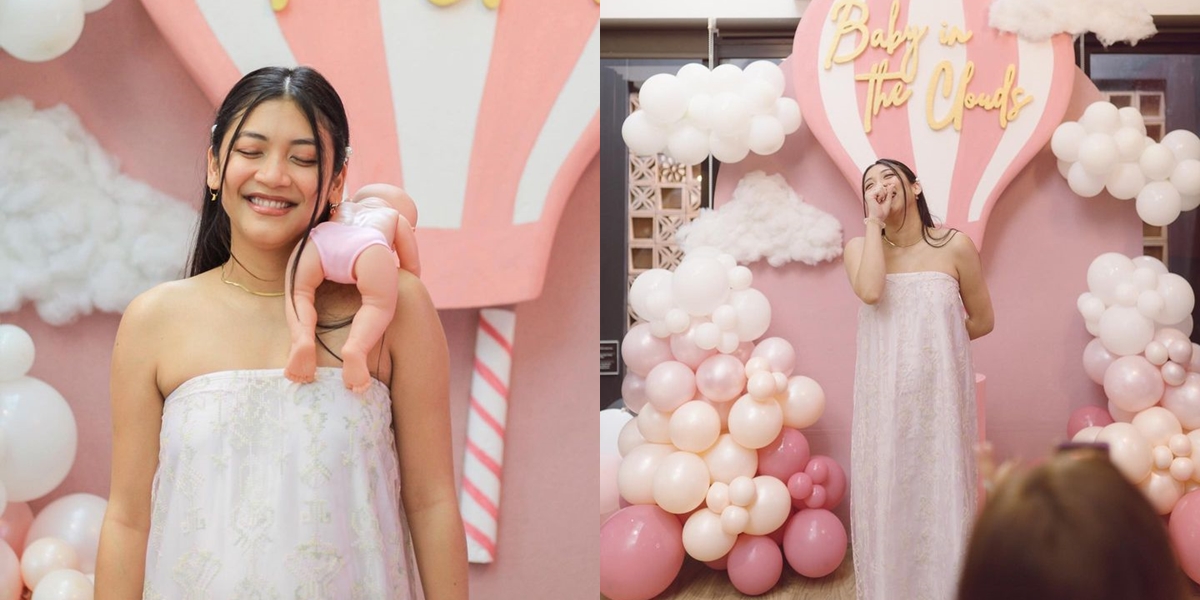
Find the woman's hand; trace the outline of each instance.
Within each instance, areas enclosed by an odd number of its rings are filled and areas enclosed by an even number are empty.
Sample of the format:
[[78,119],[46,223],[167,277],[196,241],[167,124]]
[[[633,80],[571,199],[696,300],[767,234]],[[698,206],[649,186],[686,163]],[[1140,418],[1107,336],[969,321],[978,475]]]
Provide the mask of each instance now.
[[893,211],[893,205],[892,200],[897,189],[895,179],[883,185],[875,187],[868,192],[865,199],[869,218],[873,217],[885,221]]

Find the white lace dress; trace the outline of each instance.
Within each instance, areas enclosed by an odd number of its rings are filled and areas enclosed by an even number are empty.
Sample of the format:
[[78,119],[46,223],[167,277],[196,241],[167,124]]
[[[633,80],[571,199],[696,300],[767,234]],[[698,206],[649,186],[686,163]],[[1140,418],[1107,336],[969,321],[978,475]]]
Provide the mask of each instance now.
[[160,441],[159,464],[152,486],[152,519],[146,559],[144,598],[179,600],[222,599],[417,599],[417,577],[399,494],[399,478],[391,422],[391,400],[386,386],[375,380],[367,392],[359,396],[344,388],[339,368],[319,368],[315,383],[300,385],[285,379],[282,369],[227,371],[203,375],[185,382],[165,400]]
[[938,272],[887,274],[883,296],[876,305],[863,305],[859,313],[852,434],[851,523],[857,598],[875,600],[949,600],[955,597],[959,569],[972,523],[976,498],[974,444],[977,436],[973,368],[958,283],[952,275]]

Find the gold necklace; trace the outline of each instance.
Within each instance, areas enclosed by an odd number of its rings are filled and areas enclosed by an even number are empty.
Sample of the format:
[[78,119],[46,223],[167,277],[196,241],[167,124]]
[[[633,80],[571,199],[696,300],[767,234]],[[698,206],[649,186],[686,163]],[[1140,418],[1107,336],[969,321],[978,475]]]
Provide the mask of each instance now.
[[222,264],[221,278],[224,283],[242,290],[253,295],[263,297],[279,297],[283,296],[285,292],[259,292],[251,290],[239,283],[227,279],[225,272],[225,264]]
[[895,248],[906,248],[911,247],[923,241],[923,237],[909,244],[901,246],[894,243],[887,237],[886,232],[881,232],[883,239],[890,245]]

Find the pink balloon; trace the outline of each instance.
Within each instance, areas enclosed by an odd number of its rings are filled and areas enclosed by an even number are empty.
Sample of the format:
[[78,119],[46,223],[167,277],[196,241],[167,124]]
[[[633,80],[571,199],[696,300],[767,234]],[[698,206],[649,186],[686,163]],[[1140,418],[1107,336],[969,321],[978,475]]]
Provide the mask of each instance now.
[[686,402],[694,398],[696,391],[695,373],[688,367],[682,363],[675,361],[668,361],[655,366],[646,377],[646,394],[649,401],[655,408],[664,413],[670,413]]
[[784,535],[783,549],[789,565],[799,574],[812,578],[822,577],[833,572],[842,564],[847,548],[847,537],[845,527],[832,512],[822,509],[807,509],[796,512],[789,520]]
[[1193,581],[1200,582],[1200,495],[1195,490],[1183,496],[1174,506],[1168,525],[1168,532],[1176,555],[1183,570]]
[[636,505],[619,510],[602,525],[600,535],[600,592],[612,600],[648,600],[666,590],[677,575],[683,563],[682,527],[677,517],[653,505]]
[[24,588],[19,559],[13,549],[6,543],[0,543],[0,600],[18,600],[21,596]]
[[683,333],[673,334],[669,339],[669,346],[674,359],[687,365],[696,370],[703,361],[717,353],[716,348],[705,350],[698,347],[695,342],[695,324]]
[[1116,406],[1126,411],[1138,412],[1156,404],[1162,396],[1165,388],[1163,379],[1159,370],[1142,356],[1137,355],[1119,357],[1111,364],[1104,377],[1104,389],[1107,396]]
[[796,353],[792,344],[783,338],[777,337],[762,339],[753,350],[752,357],[763,357],[767,359],[771,372],[783,372],[786,376],[790,376],[794,370],[796,359]]
[[755,347],[754,343],[749,341],[745,342],[741,342],[736,350],[729,355],[733,356],[743,363],[743,364],[751,358]]
[[1166,345],[1168,352],[1169,359],[1174,362],[1186,365],[1191,361],[1193,351],[1190,339],[1185,338],[1183,339],[1172,339]]
[[1182,385],[1168,388],[1163,395],[1162,406],[1174,414],[1178,419],[1185,430],[1200,428],[1200,373],[1188,373]]
[[674,360],[668,340],[654,336],[648,323],[640,323],[629,329],[623,341],[621,351],[622,357],[630,372],[636,373],[644,377],[656,366],[666,361]]
[[1074,411],[1068,419],[1067,434],[1068,439],[1073,439],[1077,432],[1087,427],[1094,426],[1102,427],[1115,421],[1105,408],[1093,406],[1085,406]]
[[[9,502],[0,518],[0,537],[19,557],[24,548],[28,532],[33,521],[33,513],[27,502]],[[4,599],[1,595],[0,600]]]
[[728,569],[728,562],[729,556],[728,554],[725,556],[720,558],[713,561],[708,561],[704,562],[705,565],[714,570],[723,571]]
[[768,446],[758,449],[758,474],[772,476],[786,483],[795,473],[802,470],[809,460],[810,456],[810,449],[808,441],[800,431],[788,427],[784,427],[777,438]]
[[75,549],[79,560],[78,570],[84,573],[94,573],[101,526],[107,505],[107,500],[96,495],[85,493],[77,493],[61,497],[44,507],[36,516],[29,530],[26,542],[26,547],[35,540],[45,537],[52,537],[65,541]]
[[1095,338],[1085,346],[1083,354],[1083,363],[1084,369],[1088,376],[1097,384],[1103,385],[1104,381],[1104,374],[1108,367],[1117,357],[1109,352],[1104,346],[1099,338]]
[[1158,341],[1169,348],[1172,341],[1178,341],[1191,343],[1187,335],[1176,329],[1169,327],[1165,327],[1156,331],[1153,340]]
[[824,507],[828,497],[827,491],[825,485],[814,485],[811,494],[799,504],[793,498],[793,507],[799,510],[806,508],[820,509]]
[[1191,359],[1187,367],[1189,372],[1200,372],[1200,344],[1193,343],[1192,346],[1193,350]]
[[1162,377],[1167,386],[1179,386],[1185,381],[1187,374],[1186,368],[1181,364],[1172,360],[1162,365],[1160,369]]
[[645,388],[646,384],[645,379],[641,376],[631,372],[627,372],[622,382],[621,391],[623,400],[626,407],[635,414],[640,412],[648,401]]
[[[777,546],[782,546],[787,525],[787,520],[779,528],[767,535]],[[789,519],[795,512],[793,509],[789,514]]]
[[[814,485],[811,477],[807,473],[799,472],[792,475],[788,481],[788,488],[790,494],[795,501],[801,501],[806,499],[813,494]],[[796,506],[795,502],[793,502],[793,506]]]
[[776,585],[782,573],[783,557],[779,547],[770,538],[763,536],[741,535],[728,555],[728,570],[730,581],[738,591],[750,596],[763,594]]
[[728,433],[728,417],[734,403],[732,402],[715,402],[709,399],[705,398],[704,401],[710,404],[716,409],[721,422],[721,429],[723,433]]
[[729,402],[739,397],[745,388],[746,380],[744,364],[732,355],[717,354],[707,359],[697,368],[695,378],[696,387],[703,396],[716,402]]
[[828,456],[818,455],[812,457],[805,468],[805,473],[810,476],[814,484],[814,489],[818,484],[824,488],[826,496],[823,502],[808,504],[809,508],[820,508],[831,509],[837,506],[843,498],[847,487],[847,480],[844,471],[837,462]]

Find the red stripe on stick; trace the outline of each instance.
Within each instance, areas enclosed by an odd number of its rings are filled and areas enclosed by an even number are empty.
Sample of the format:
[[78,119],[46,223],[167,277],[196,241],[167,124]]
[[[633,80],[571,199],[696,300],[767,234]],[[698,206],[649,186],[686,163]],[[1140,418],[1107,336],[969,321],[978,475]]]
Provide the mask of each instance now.
[[476,357],[475,364],[475,370],[496,392],[506,399],[508,398],[508,391],[506,386],[496,374],[485,364]]
[[494,429],[499,436],[503,439],[505,432],[505,427],[487,411],[485,407],[476,399],[472,396],[470,400],[472,409],[477,413],[484,422]]
[[467,444],[468,451],[472,453],[475,457],[499,478],[501,477],[501,467],[499,463],[494,460],[475,444],[468,439]]
[[511,343],[481,314],[479,320],[479,327],[501,346],[511,357],[513,351]]
[[492,501],[488,498],[477,488],[473,484],[469,479],[464,479],[463,484],[463,490],[467,492],[482,508],[491,515],[493,519],[498,519],[498,509]]
[[494,543],[482,532],[468,522],[464,522],[464,527],[467,534],[470,537],[487,551],[490,556],[494,557],[496,553]]

